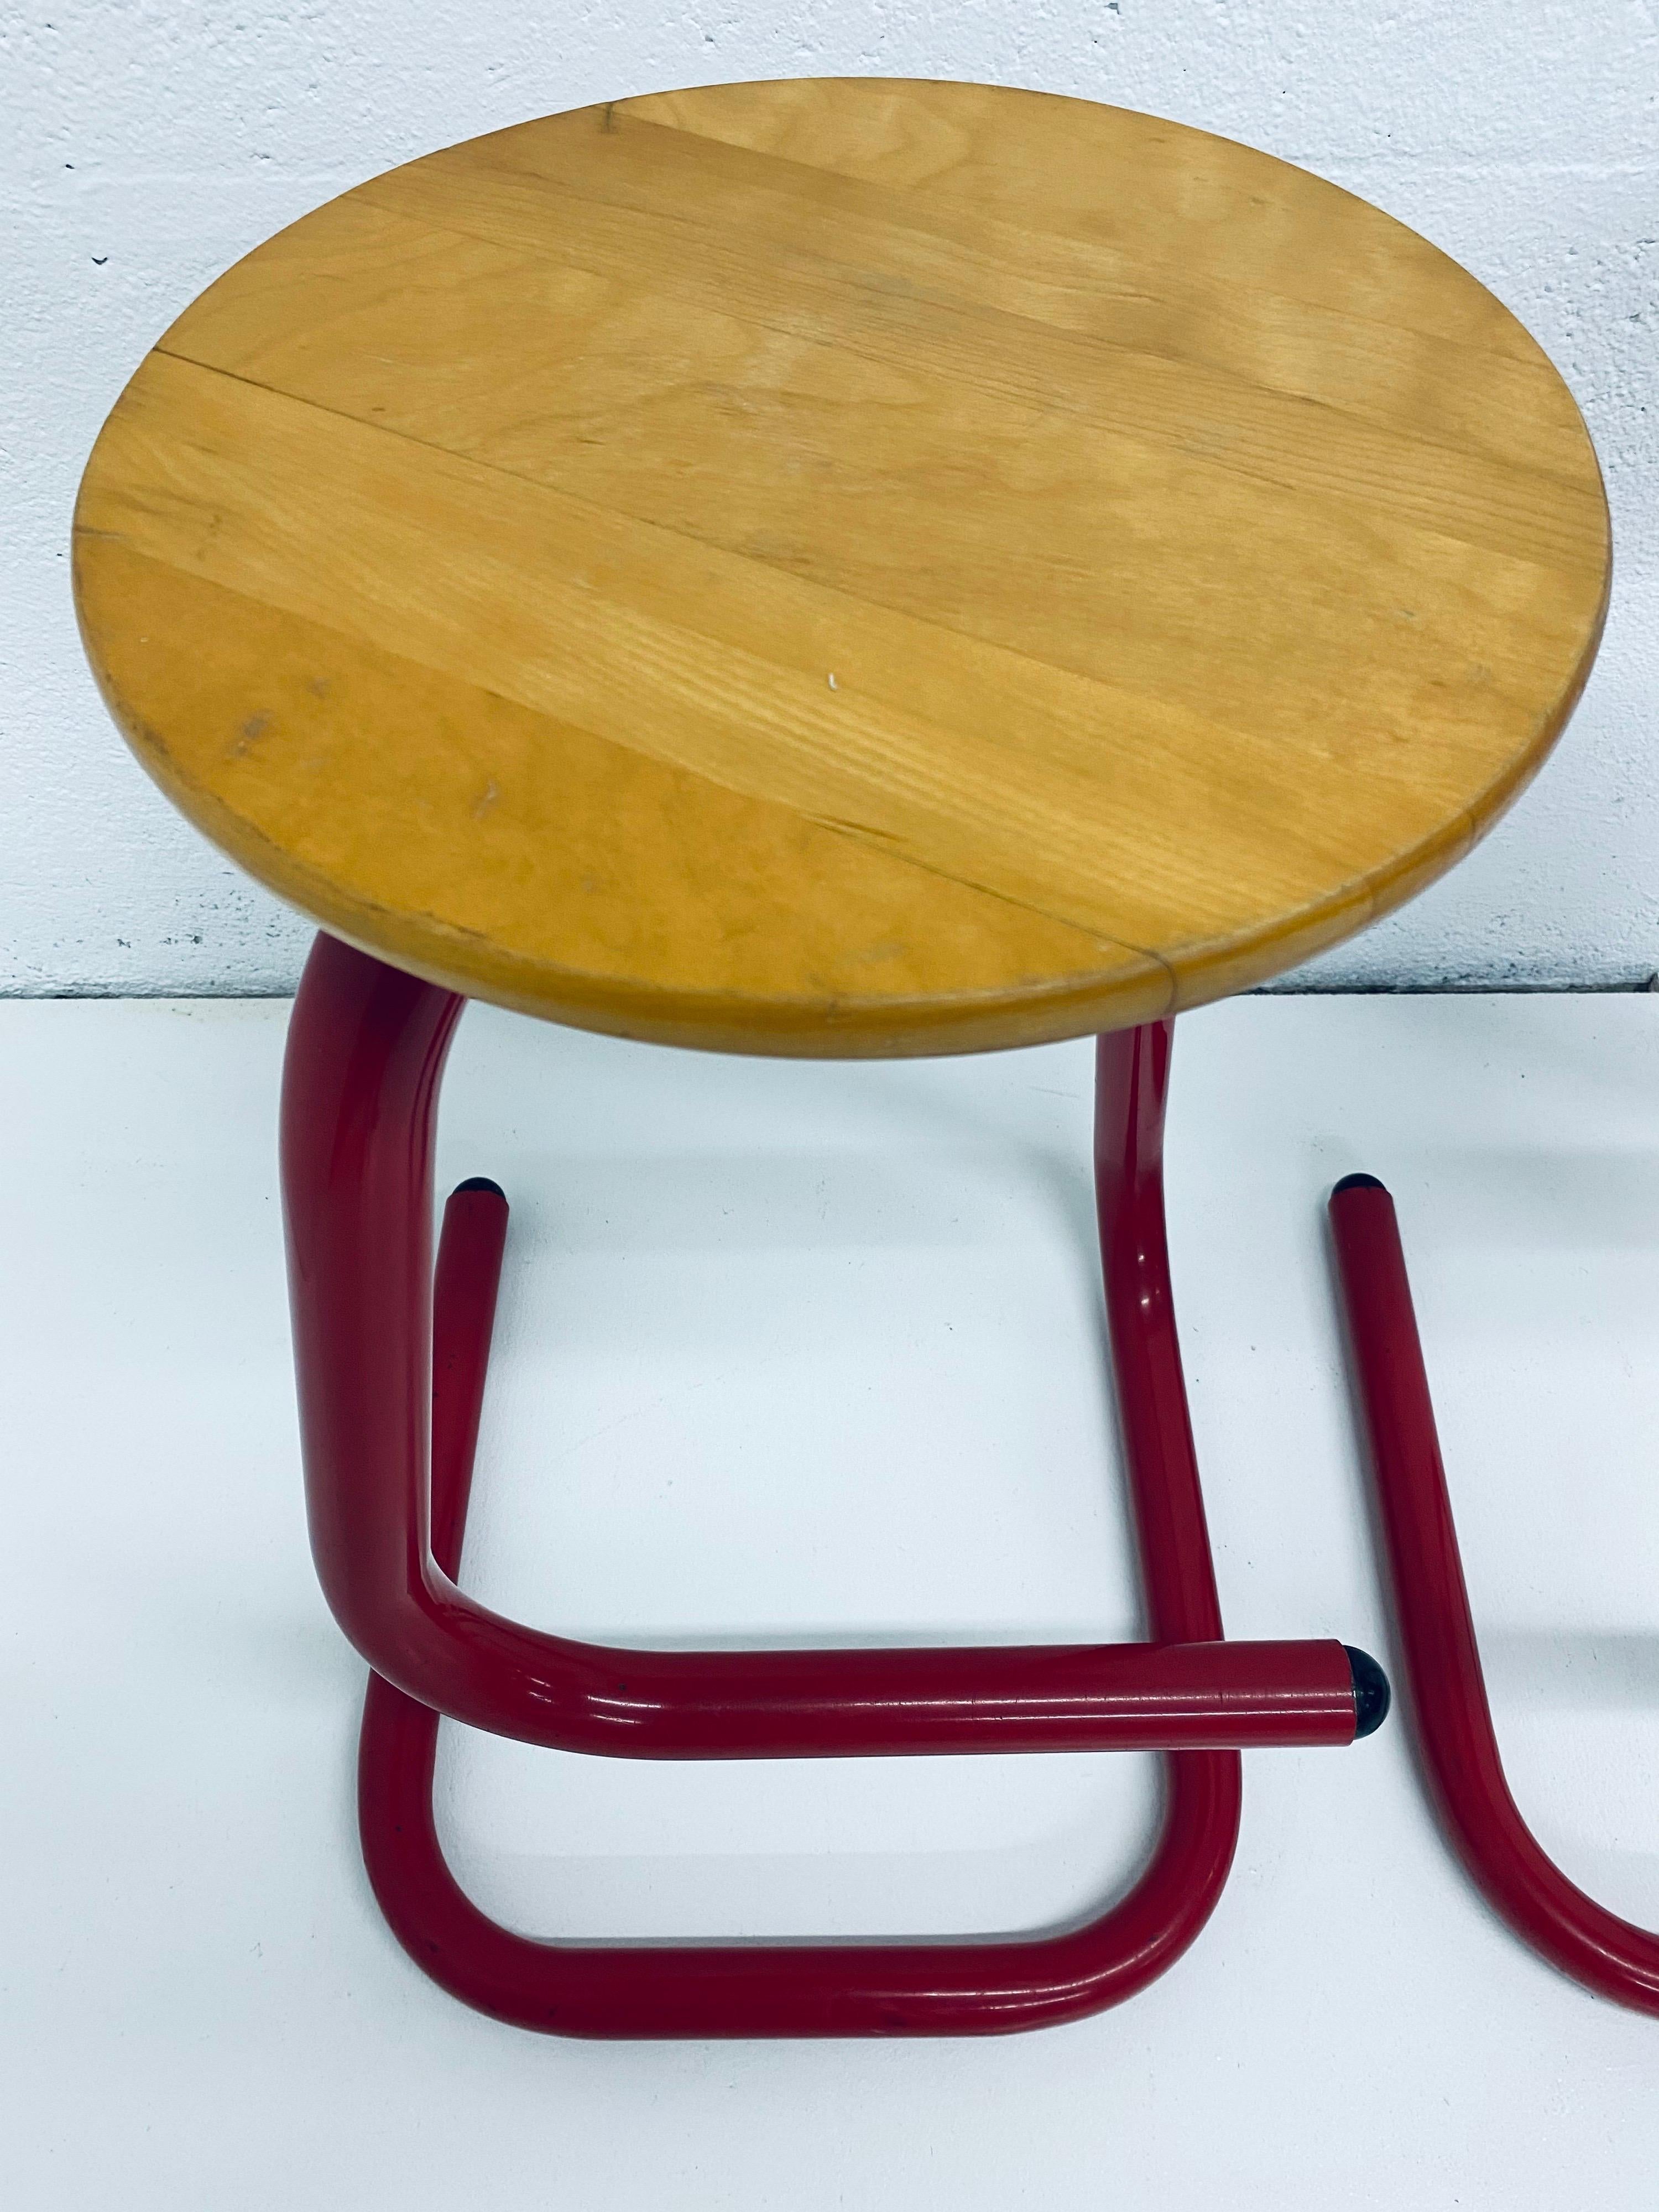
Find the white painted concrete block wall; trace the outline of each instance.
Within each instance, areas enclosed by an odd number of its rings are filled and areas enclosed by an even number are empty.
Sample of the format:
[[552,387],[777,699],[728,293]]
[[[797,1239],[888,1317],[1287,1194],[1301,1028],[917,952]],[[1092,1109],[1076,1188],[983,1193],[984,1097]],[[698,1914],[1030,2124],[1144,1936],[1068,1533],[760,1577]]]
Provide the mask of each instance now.
[[0,249],[6,276],[0,343],[0,988],[29,993],[275,991],[291,984],[308,930],[218,858],[156,795],[115,737],[83,666],[70,607],[65,539],[80,465],[104,415],[144,349],[205,282],[283,223],[392,162],[507,122],[624,92],[740,77],[806,73],[920,74],[1006,81],[1130,104],[1256,143],[1362,192],[1433,238],[1496,289],[1552,351],[1582,401],[1602,457],[1614,509],[1619,574],[1602,659],[1559,754],[1511,817],[1449,882],[1308,973],[1328,983],[1629,985],[1659,968],[1659,16],[1655,0],[11,0],[0,25]]

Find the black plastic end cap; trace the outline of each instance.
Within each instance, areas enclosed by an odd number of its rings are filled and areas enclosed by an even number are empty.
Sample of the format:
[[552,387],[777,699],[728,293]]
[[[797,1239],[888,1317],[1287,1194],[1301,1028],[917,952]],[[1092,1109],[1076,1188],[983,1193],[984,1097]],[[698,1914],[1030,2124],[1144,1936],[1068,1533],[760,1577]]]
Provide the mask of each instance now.
[[1332,1193],[1333,1198],[1350,1190],[1361,1189],[1385,1190],[1386,1187],[1377,1177],[1366,1173],[1353,1173],[1344,1176],[1334,1184]]
[[1356,1715],[1355,1741],[1371,1735],[1381,1727],[1390,1709],[1392,1696],[1389,1682],[1379,1662],[1358,1648],[1344,1645],[1350,1668]]
[[450,1195],[456,1196],[471,1192],[489,1192],[505,1201],[506,1194],[500,1185],[492,1179],[485,1176],[474,1176],[466,1179],[457,1185]]

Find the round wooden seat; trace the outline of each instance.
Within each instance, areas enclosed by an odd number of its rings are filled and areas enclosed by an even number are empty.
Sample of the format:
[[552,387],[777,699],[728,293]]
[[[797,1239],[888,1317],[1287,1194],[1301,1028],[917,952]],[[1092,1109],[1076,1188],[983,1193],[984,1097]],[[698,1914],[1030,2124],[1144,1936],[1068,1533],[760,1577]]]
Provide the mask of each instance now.
[[341,197],[268,242],[204,293],[138,368],[89,460],[76,511],[76,592],[88,649],[109,704],[145,765],[193,822],[254,875],[341,938],[455,990],[586,1027],[708,1047],[792,1054],[896,1054],[1018,1043],[1126,1025],[1261,981],[1394,907],[1458,859],[1537,769],[1578,694],[1598,641],[1610,570],[1607,512],[1595,455],[1572,397],[1539,347],[1497,300],[1433,246],[1364,203],[1267,155],[1177,125],[1070,99],[964,85],[809,80],[665,94],[532,122],[415,161]]

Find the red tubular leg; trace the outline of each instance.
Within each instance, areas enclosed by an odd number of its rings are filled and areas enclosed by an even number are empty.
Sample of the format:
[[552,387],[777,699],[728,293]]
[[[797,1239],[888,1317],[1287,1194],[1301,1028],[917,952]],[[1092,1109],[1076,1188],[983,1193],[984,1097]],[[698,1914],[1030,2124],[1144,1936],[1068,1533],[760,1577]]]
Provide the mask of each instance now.
[[1222,1638],[1223,1633],[1173,1309],[1163,1199],[1163,1141],[1174,1024],[1167,1021],[1100,1038],[1096,1052],[1095,1176],[1103,1278],[1117,1400],[1141,1557],[1149,1630],[1155,1642]]
[[[1163,1826],[1151,1861],[1127,1897],[1090,1924],[1057,1936],[949,1943],[603,1946],[527,1940],[494,1923],[462,1893],[442,1858],[430,1805],[439,1716],[376,1675],[366,1699],[359,1765],[359,1820],[369,1881],[391,1927],[412,1959],[453,1995],[512,2024],[547,2032],[605,2037],[956,2034],[1013,2032],[1082,2016],[1131,1996],[1174,1963],[1207,1920],[1230,1870],[1240,1818],[1241,1763],[1237,1751],[1180,1751],[1169,1757]],[[1164,1025],[1102,1041],[1097,1125],[1103,1247],[1143,1574],[1152,1632],[1215,1648],[1222,1631],[1169,1296],[1158,1157],[1170,1033]],[[457,1191],[447,1205],[434,1294],[438,1388],[434,1413],[433,1543],[442,1571],[456,1575],[505,1221],[505,1204],[491,1185]]]
[[[1115,1347],[1123,1373],[1132,1475],[1149,1542],[1150,1644],[729,1653],[648,1652],[595,1646],[527,1630],[459,1592],[430,1543],[431,1150],[441,1073],[462,1000],[323,936],[309,960],[289,1030],[282,1115],[283,1173],[302,1442],[313,1558],[336,1620],[376,1672],[416,1699],[469,1724],[543,1746],[643,1757],[750,1757],[1346,1743],[1378,1717],[1376,1665],[1332,1640],[1237,1644],[1220,1641],[1169,1305],[1158,1177],[1168,1030],[1155,1027],[1102,1045],[1102,1204]],[[1168,1435],[1152,1410],[1169,1401]]]
[[433,1334],[431,1544],[434,1558],[452,1577],[458,1571],[471,1488],[508,1217],[508,1205],[498,1185],[485,1178],[472,1178],[459,1186],[447,1204],[433,1290]]
[[1546,1856],[1524,1824],[1506,1784],[1489,1710],[1394,1204],[1385,1187],[1369,1176],[1351,1176],[1337,1185],[1329,1203],[1340,1276],[1370,1449],[1397,1624],[1420,1752],[1440,1817],[1467,1870],[1491,1904],[1521,1937],[1564,1972],[1601,1995],[1659,2015],[1659,1939],[1601,1907],[1571,1882]]

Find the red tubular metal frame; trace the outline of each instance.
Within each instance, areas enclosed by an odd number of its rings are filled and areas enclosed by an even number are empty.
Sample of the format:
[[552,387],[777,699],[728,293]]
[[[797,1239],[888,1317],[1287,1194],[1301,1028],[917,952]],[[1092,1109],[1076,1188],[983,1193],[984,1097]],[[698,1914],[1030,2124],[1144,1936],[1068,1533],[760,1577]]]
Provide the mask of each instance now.
[[[455,1586],[507,1209],[495,1185],[464,1183],[449,1201],[434,1284],[431,1263],[431,1151],[440,1078],[462,1000],[320,936],[307,966],[290,1029],[283,1102],[283,1169],[302,1437],[313,1555],[335,1617],[374,1669],[362,1735],[359,1802],[366,1861],[387,1920],[417,1963],[467,2002],[526,2027],[591,2035],[962,2033],[1029,2027],[1087,2014],[1131,1995],[1174,1962],[1213,1910],[1237,1843],[1242,1745],[1345,1743],[1381,1723],[1389,1692],[1376,1662],[1333,1640],[1232,1644],[1221,1626],[1169,1289],[1160,1162],[1171,1029],[1164,1022],[1100,1041],[1096,1164],[1107,1305],[1150,1632],[1145,1644],[750,1653],[649,1652],[593,1646],[530,1631],[478,1606]],[[444,1867],[431,1817],[430,1790],[439,1715],[544,1746],[649,1758],[774,1757],[1124,1747],[1169,1753],[1164,1825],[1152,1859],[1128,1896],[1092,1923],[1053,1937],[930,1944],[649,1947],[536,1943],[496,1927],[467,1901]]]
[[[835,2036],[1006,2033],[1078,2017],[1131,1996],[1175,1962],[1206,1922],[1229,1874],[1241,1815],[1241,1759],[1235,1750],[1171,1753],[1162,1832],[1150,1863],[1127,1899],[1090,1924],[1054,1937],[955,1943],[614,1945],[533,1941],[501,1928],[467,1899],[445,1864],[432,1814],[432,1788],[440,1715],[372,1674],[361,1729],[358,1789],[359,1826],[368,1878],[389,1925],[410,1957],[444,1989],[476,2008],[521,2027],[593,2037]],[[494,1187],[474,1184],[454,1192],[447,1205],[434,1290],[436,1351],[433,1419],[433,1549],[447,1574],[458,1572],[507,1206]],[[1216,1612],[1206,1571],[1170,1595]]]
[[413,1698],[470,1725],[545,1747],[635,1757],[769,1757],[1345,1743],[1356,1733],[1354,1674],[1340,1642],[1223,1643],[1166,1281],[1159,1152],[1170,1038],[1161,1024],[1104,1042],[1099,1097],[1103,1229],[1120,1391],[1146,1552],[1154,1641],[1141,1644],[699,1653],[601,1648],[526,1629],[468,1599],[434,1557],[429,1538],[428,1414],[432,1370],[431,1151],[441,1070],[464,1000],[322,936],[308,963],[289,1030],[282,1116],[283,1169],[303,1453],[313,1557],[334,1616],[374,1669]]
[[1659,2016],[1659,1938],[1607,1911],[1574,1886],[1547,1856],[1525,1825],[1507,1785],[1489,1709],[1394,1202],[1376,1178],[1356,1175],[1337,1184],[1328,1206],[1356,1375],[1364,1414],[1401,1647],[1423,1765],[1443,1826],[1471,1878],[1514,1931],[1554,1966],[1595,1992]]

